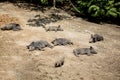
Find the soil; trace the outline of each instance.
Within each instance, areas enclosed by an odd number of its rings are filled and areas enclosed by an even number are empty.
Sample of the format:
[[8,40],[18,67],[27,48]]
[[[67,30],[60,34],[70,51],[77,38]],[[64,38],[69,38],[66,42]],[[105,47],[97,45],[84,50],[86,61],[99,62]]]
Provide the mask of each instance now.
[[[21,8],[19,8],[10,3],[0,3],[0,28],[4,25],[9,24],[7,23],[15,22],[20,24],[23,30],[19,31],[4,31],[0,30],[0,80],[120,80],[120,30],[118,25],[108,24],[102,24],[102,25],[86,21],[81,18],[79,18],[71,16],[71,17],[72,18],[62,20],[48,24],[45,26],[60,25],[64,30],[65,31],[55,32],[47,32],[41,27],[32,27],[28,25],[25,25],[28,23],[27,20],[38,14],[42,16],[47,16],[52,13],[55,12],[53,9],[46,10],[44,13],[40,11],[35,11],[25,10]],[[45,51],[30,51],[25,47],[33,41],[41,40],[45,40],[49,42],[50,42],[56,38],[62,38],[60,37],[69,39],[73,41],[74,45],[61,46],[57,46],[52,49],[48,48],[45,48]],[[98,53],[92,56],[82,55],[79,57],[74,56],[73,52],[72,54],[73,49],[80,47],[81,48],[90,47],[88,46],[93,46]],[[90,33],[89,35],[88,31],[92,33],[97,33],[104,36],[105,40],[100,42],[94,43],[89,43]],[[54,64],[61,56],[65,56],[65,61],[63,66],[58,68],[54,68]],[[70,16],[69,14],[62,10],[60,10],[59,14],[62,14]]]

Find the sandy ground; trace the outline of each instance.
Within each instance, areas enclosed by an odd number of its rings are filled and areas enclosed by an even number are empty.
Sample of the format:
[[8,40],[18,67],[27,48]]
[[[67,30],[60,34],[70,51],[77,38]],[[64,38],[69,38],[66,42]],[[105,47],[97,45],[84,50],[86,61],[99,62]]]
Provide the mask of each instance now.
[[[52,10],[49,10],[44,13],[43,13],[39,11],[38,12],[21,9],[16,7],[9,3],[0,3],[0,27],[8,23],[17,21],[22,26],[23,30],[21,31],[1,31],[0,29],[0,80],[120,80],[120,30],[120,26],[109,24],[105,24],[101,25],[89,22],[86,21],[80,18],[73,18],[65,20],[62,20],[55,23],[48,24],[48,26],[51,25],[58,25],[60,24],[64,30],[65,31],[59,32],[47,32],[41,27],[31,27],[27,25],[27,20],[37,14],[39,14],[43,16],[46,16],[52,12]],[[48,48],[45,48],[45,51],[33,51],[31,52],[26,49],[26,45],[33,41],[40,40],[46,40],[50,42],[56,38],[58,38],[61,37],[67,38],[74,42],[74,45],[62,46],[57,46],[52,49]],[[79,57],[75,57],[72,52],[74,48],[80,47],[80,48],[92,46],[97,50],[98,54],[92,56],[82,55]],[[85,30],[103,35],[105,39],[103,42],[94,43],[92,44],[88,43],[89,37],[90,39],[90,34],[84,31],[87,31]],[[65,63],[62,67],[58,68],[54,68],[54,62],[61,56],[65,56]],[[62,14],[66,14],[68,15],[65,11],[61,11]],[[7,17],[2,16],[7,14]]]

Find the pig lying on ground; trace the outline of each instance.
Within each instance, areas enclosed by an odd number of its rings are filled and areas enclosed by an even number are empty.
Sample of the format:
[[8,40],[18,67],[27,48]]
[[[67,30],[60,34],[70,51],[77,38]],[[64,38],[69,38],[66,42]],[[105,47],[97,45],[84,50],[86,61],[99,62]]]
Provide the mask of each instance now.
[[56,61],[54,67],[60,67],[64,65],[64,61],[65,57],[62,57]]
[[97,53],[91,45],[90,48],[78,48],[73,50],[73,54],[78,57],[80,55],[88,55],[89,56],[93,54],[97,54]]
[[47,28],[46,26],[45,29],[47,31],[55,31],[55,32],[59,31],[63,31],[63,30],[60,25],[56,26],[50,26]]
[[66,45],[74,45],[72,44],[74,43],[69,40],[65,38],[57,38],[51,42],[54,46],[61,45],[65,46]]
[[15,23],[11,23],[9,24],[8,24],[1,28],[1,30],[4,30],[2,31],[7,30],[11,30],[15,31],[22,30],[22,29],[19,24]]
[[41,40],[39,41],[34,42],[34,41],[30,43],[31,44],[27,46],[27,49],[29,49],[29,51],[38,50],[44,50],[42,49],[46,47],[53,48],[53,46],[52,46],[46,41]]
[[90,37],[89,43],[94,43],[99,41],[103,41],[104,40],[103,36],[96,34],[91,34],[91,39]]

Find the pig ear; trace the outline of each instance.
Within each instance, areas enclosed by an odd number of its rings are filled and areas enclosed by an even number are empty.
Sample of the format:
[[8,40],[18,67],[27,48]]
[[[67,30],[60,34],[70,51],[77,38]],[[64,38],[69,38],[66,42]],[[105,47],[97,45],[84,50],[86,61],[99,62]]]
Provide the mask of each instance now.
[[93,49],[92,45],[91,47],[90,45],[90,49]]
[[54,43],[54,41],[50,42],[53,43]]
[[34,42],[30,43],[32,44],[36,43]]
[[59,28],[62,26],[58,25],[58,29]]
[[93,34],[91,34],[92,39],[93,38]]
[[29,45],[25,46],[28,48],[26,49],[29,49]]

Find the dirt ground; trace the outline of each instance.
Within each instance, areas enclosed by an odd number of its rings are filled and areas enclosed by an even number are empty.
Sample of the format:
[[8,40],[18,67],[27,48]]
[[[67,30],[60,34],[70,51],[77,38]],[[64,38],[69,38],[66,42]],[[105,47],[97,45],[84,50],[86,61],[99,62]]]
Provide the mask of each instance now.
[[[47,26],[52,25],[58,25],[60,24],[64,30],[65,31],[57,32],[47,32],[41,27],[31,27],[28,25],[26,25],[28,19],[33,17],[34,15],[39,14],[42,16],[46,16],[54,11],[52,10],[48,10],[44,13],[43,13],[39,11],[35,12],[36,11],[25,10],[17,7],[10,3],[0,3],[0,28],[4,25],[11,22],[16,22],[20,24],[23,30],[19,31],[1,31],[0,29],[0,80],[120,80],[120,26],[115,25],[111,24],[105,24],[101,25],[89,22],[84,20],[80,18],[72,17],[69,19],[62,20],[57,22],[48,24]],[[57,46],[52,49],[48,48],[45,48],[45,51],[31,51],[31,52],[26,49],[26,45],[30,44],[30,42],[38,40],[46,40],[50,42],[56,38],[61,38],[59,37],[67,38],[73,41],[74,45],[62,46]],[[79,48],[88,47],[93,46],[98,53],[92,56],[82,55],[79,57],[75,57],[72,52],[74,48],[81,47]],[[93,33],[97,33],[103,35],[105,39],[103,42],[91,43],[88,42],[90,37],[90,34],[85,31],[89,31]],[[65,56],[65,63],[62,67],[58,68],[54,68],[54,63],[60,56]],[[65,12],[61,10],[59,13],[64,14],[71,16]]]

